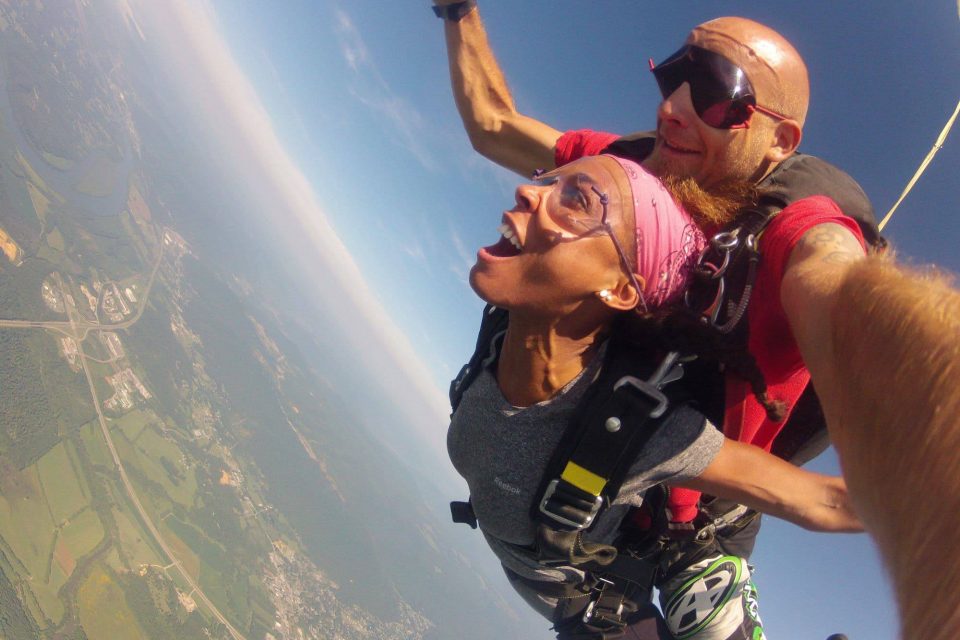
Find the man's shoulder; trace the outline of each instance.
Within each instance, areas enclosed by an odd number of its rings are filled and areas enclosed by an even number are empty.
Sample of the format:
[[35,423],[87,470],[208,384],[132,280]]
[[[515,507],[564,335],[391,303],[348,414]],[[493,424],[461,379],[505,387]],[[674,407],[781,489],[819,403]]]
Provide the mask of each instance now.
[[557,141],[555,147],[555,166],[562,166],[583,157],[597,155],[601,153],[612,143],[621,138],[619,134],[589,129],[579,129],[564,132]]
[[851,230],[860,240],[864,237],[855,220],[845,214],[837,203],[831,197],[824,195],[812,195],[797,200],[789,204],[772,219],[763,233],[761,247],[771,245],[771,240],[784,236],[797,236],[794,241],[807,230],[820,224],[834,223],[839,224]]
[[801,215],[802,216],[822,216],[826,217],[841,216],[845,215],[836,201],[828,195],[811,195],[799,199],[788,204],[774,220],[781,216],[788,217]]
[[[808,200],[813,196],[827,196],[842,213],[856,221],[867,241],[873,246],[883,246],[874,211],[868,197],[856,180],[840,168],[815,156],[798,153],[785,161],[760,184],[762,200],[783,208]],[[808,214],[819,208],[827,215],[834,215],[833,206],[824,205],[822,200],[815,199],[797,208]]]

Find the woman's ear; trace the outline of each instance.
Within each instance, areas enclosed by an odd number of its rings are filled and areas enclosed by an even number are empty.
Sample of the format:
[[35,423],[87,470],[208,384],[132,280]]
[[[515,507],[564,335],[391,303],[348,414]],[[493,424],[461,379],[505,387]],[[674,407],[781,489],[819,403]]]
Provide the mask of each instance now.
[[777,123],[771,141],[771,145],[765,155],[766,160],[778,163],[783,161],[790,157],[798,147],[802,138],[802,130],[799,124],[795,120],[787,119]]
[[[641,292],[637,292],[630,281],[624,278],[611,288],[598,291],[596,295],[609,307],[618,311],[627,311],[633,309],[639,304]],[[637,274],[636,278],[638,283],[641,287],[645,287],[645,280]]]

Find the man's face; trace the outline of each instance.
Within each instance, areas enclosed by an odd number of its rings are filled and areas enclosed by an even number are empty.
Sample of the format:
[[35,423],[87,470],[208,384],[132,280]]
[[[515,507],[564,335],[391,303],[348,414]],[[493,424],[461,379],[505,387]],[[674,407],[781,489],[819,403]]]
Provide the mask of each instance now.
[[774,123],[760,114],[755,114],[747,129],[718,129],[706,125],[697,114],[692,103],[689,84],[684,83],[672,94],[664,98],[657,110],[657,137],[653,151],[643,164],[649,170],[656,175],[671,175],[694,178],[701,187],[707,188],[727,180],[757,180],[765,172],[765,157]]

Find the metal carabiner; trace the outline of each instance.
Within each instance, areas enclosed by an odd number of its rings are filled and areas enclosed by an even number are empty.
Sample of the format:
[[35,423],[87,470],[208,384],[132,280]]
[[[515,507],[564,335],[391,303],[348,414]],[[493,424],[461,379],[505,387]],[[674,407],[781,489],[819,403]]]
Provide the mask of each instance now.
[[[699,275],[711,280],[722,278],[730,264],[733,253],[739,243],[739,229],[717,233],[709,240],[709,247],[705,248],[698,259],[694,269]],[[709,260],[714,257],[715,252],[721,254],[720,266]]]

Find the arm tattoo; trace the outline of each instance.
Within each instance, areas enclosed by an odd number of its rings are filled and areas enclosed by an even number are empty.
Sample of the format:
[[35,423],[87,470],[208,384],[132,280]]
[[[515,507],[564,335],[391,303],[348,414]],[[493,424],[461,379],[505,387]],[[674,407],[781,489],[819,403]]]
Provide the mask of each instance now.
[[822,263],[834,265],[845,265],[856,261],[864,255],[862,249],[850,232],[843,228],[833,224],[823,224],[813,228],[805,235],[801,241],[816,260]]
[[818,247],[841,244],[845,236],[838,227],[830,225],[824,224],[813,228],[810,233],[808,240],[813,246]]
[[822,263],[838,265],[850,264],[858,260],[858,256],[855,255],[848,251],[834,251],[821,258]]

